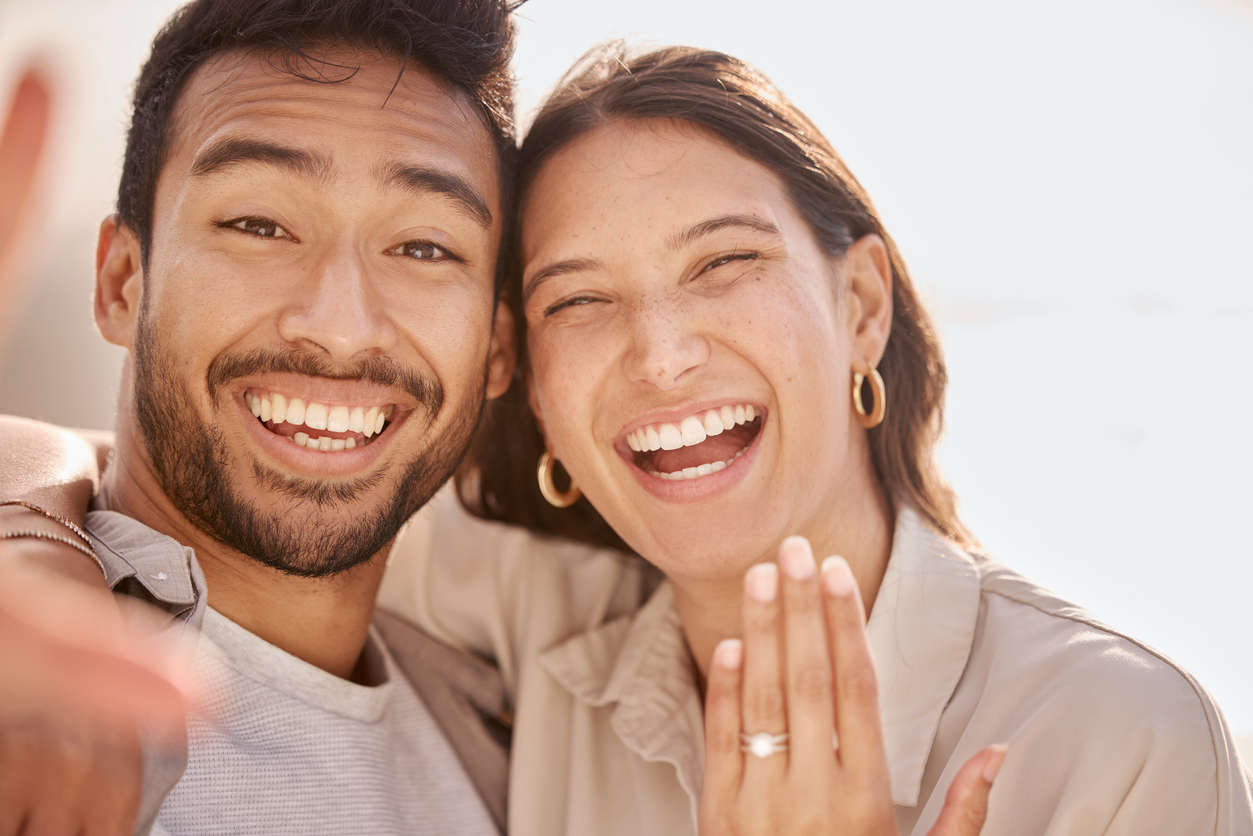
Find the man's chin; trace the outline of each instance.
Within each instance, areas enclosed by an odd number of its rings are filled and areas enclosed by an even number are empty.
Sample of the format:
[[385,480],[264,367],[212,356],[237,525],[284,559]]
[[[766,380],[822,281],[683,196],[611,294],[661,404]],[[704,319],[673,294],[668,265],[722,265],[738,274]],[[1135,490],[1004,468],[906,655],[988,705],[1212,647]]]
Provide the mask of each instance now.
[[193,522],[230,548],[258,562],[289,575],[312,578],[330,577],[360,566],[387,547],[410,516],[425,503],[448,477],[441,467],[433,470],[425,460],[409,461],[397,478],[389,478],[386,470],[351,479],[319,479],[286,475],[255,463],[247,486],[231,485],[214,492],[216,501],[196,511]]

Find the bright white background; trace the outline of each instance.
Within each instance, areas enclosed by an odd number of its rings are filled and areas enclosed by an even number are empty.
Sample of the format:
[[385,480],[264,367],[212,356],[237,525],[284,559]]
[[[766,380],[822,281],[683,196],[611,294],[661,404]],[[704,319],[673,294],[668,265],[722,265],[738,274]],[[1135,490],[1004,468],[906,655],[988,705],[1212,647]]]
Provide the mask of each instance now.
[[[1217,696],[1237,734],[1253,736],[1253,548],[1250,543],[1253,313],[1253,0],[1055,0],[1045,3],[962,0],[759,1],[697,0],[532,0],[523,8],[517,65],[524,118],[571,62],[591,44],[610,37],[718,48],[755,62],[817,121],[874,197],[941,326],[952,380],[942,462],[962,497],[962,514],[994,556],[1183,663]],[[109,427],[119,355],[92,333],[88,310],[95,225],[112,207],[131,80],[171,0],[0,0],[0,107],[7,101],[13,65],[24,51],[39,45],[57,60],[63,96],[44,235],[35,243],[25,308],[0,362],[0,410],[86,426]]]

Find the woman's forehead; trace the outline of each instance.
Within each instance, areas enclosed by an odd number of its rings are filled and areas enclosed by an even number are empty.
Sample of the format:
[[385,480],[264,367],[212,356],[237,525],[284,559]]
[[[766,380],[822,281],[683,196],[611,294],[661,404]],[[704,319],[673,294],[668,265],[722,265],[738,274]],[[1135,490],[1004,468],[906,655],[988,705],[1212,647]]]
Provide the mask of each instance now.
[[792,206],[781,180],[767,167],[747,157],[704,128],[681,120],[614,121],[590,131],[559,150],[543,163],[523,202],[523,237],[532,243],[551,234],[570,235],[572,230],[613,232],[604,225],[661,227],[689,224],[712,212],[774,216]]

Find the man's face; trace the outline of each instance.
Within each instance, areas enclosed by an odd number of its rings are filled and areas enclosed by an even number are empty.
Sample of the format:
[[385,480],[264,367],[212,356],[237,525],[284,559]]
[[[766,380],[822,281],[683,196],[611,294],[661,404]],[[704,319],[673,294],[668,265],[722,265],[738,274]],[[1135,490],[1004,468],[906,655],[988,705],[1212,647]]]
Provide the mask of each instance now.
[[500,229],[497,159],[489,132],[465,97],[411,64],[397,83],[397,62],[334,52],[323,57],[362,68],[347,82],[320,85],[285,74],[263,56],[228,52],[198,70],[181,95],[155,197],[153,239],[133,334],[136,415],[160,486],[184,515],[214,537],[250,557],[295,574],[319,576],[350,568],[374,555],[453,472],[475,427],[485,392],[495,396],[507,385],[510,362],[493,351],[493,279]]

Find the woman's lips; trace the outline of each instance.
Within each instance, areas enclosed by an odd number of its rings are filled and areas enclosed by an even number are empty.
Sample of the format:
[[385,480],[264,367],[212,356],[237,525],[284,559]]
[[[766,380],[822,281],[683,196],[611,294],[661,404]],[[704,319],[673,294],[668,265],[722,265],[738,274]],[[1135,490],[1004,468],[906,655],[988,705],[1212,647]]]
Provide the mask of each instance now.
[[752,405],[738,404],[702,410],[677,422],[662,422],[641,426],[627,435],[626,442],[631,451],[634,464],[646,473],[657,478],[671,481],[690,480],[716,473],[729,467],[750,447],[760,431],[765,415]]

